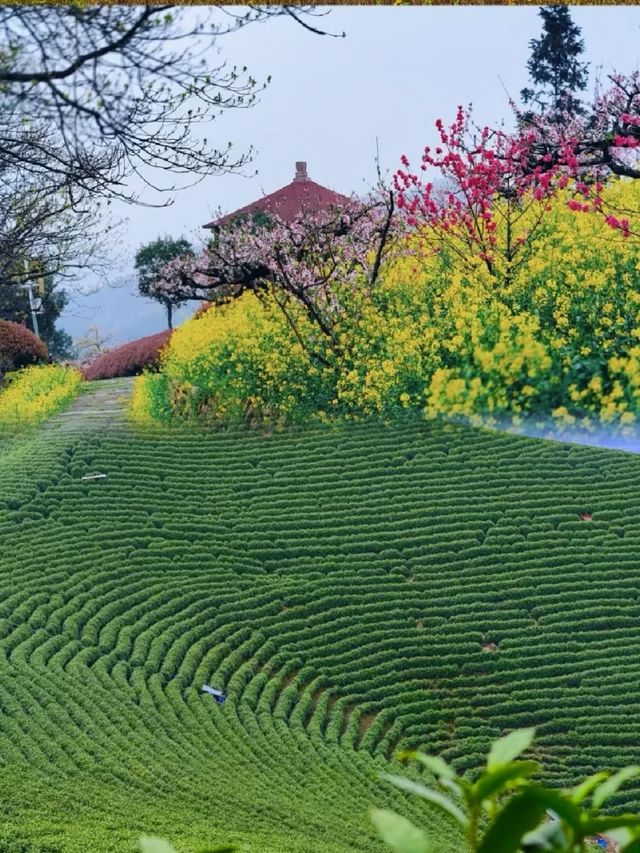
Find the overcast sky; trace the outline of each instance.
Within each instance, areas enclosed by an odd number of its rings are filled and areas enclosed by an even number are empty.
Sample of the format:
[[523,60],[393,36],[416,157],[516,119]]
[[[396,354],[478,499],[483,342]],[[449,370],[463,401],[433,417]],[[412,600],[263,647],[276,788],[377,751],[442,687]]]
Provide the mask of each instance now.
[[[95,323],[117,343],[161,330],[165,324],[162,306],[136,296],[133,256],[140,245],[164,234],[188,237],[197,243],[206,234],[201,227],[219,207],[228,213],[292,181],[296,159],[307,161],[309,178],[345,194],[363,192],[375,179],[376,138],[383,168],[393,173],[405,153],[415,162],[434,137],[435,119],[453,120],[457,105],[473,103],[476,120],[490,124],[509,119],[508,94],[516,97],[527,83],[528,42],[540,34],[541,24],[536,7],[353,7],[333,7],[328,15],[316,23],[335,33],[346,32],[346,38],[320,37],[306,31],[290,19],[274,19],[219,39],[219,55],[212,49],[212,66],[224,58],[231,64],[245,65],[259,82],[271,74],[272,80],[255,108],[226,113],[203,132],[223,148],[230,139],[240,151],[252,145],[257,151],[250,171],[258,169],[257,177],[216,176],[178,194],[172,207],[160,209],[128,207],[118,212],[128,220],[119,237],[120,261],[113,266],[112,282],[122,286],[105,288],[88,296],[77,295],[61,319],[61,325],[76,339]],[[639,68],[640,7],[570,7],[573,20],[581,27],[593,83],[598,68],[603,76],[615,70],[627,73]],[[195,309],[193,305],[179,314],[186,317]]]

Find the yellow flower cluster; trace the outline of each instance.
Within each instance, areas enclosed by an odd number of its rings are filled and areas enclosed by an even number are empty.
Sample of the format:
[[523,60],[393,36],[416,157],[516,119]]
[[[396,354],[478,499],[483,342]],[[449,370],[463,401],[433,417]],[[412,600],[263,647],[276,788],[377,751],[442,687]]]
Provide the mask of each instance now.
[[432,359],[437,332],[422,313],[409,310],[411,306],[402,303],[405,295],[401,288],[394,293],[387,292],[384,310],[374,302],[363,306],[357,321],[345,329],[341,341],[345,355],[336,379],[335,406],[348,417],[357,417],[413,408],[424,404],[425,377],[431,373],[435,365]]
[[145,427],[153,427],[171,419],[172,413],[167,397],[167,386],[166,377],[161,373],[144,373],[134,378],[133,390],[128,413],[130,418],[135,424]]
[[[271,298],[247,293],[238,299],[212,308],[198,318],[192,318],[175,331],[163,355],[161,375],[148,374],[136,380],[130,414],[140,424],[169,419],[173,416],[211,420],[233,420],[274,421],[295,419],[303,409],[319,408],[310,389],[322,384],[321,370],[309,362],[308,354],[293,334],[283,314]],[[304,318],[296,317],[297,325],[308,335]]]
[[39,365],[25,368],[12,374],[7,374],[4,387],[0,391],[0,427],[18,428],[39,423],[60,410],[78,395],[82,384],[82,376],[78,370],[58,365]]
[[[465,267],[445,251],[435,254],[425,250],[418,277],[422,282],[422,304],[438,334],[440,364],[427,381],[426,414],[482,414],[507,413],[517,420],[523,413],[550,414],[565,424],[581,421],[632,424],[640,407],[640,290],[637,285],[640,268],[640,245],[636,239],[625,239],[608,227],[600,214],[577,214],[567,207],[568,193],[557,196],[530,240],[508,265],[497,259],[492,272],[476,262]],[[640,190],[635,182],[613,181],[604,191],[605,201],[617,209],[640,211]],[[412,282],[404,291],[416,293],[415,268]],[[404,278],[410,262],[404,259]],[[402,287],[402,275],[395,282]]]
[[[544,210],[536,203],[517,211],[505,208],[495,256],[490,264],[461,245],[434,246],[430,232],[415,232],[406,242],[403,252],[388,263],[372,294],[348,289],[339,294],[343,312],[337,323],[337,346],[315,361],[309,353],[322,347],[323,336],[300,309],[289,302],[287,319],[274,298],[246,294],[237,301],[216,307],[177,330],[163,358],[162,373],[137,380],[132,411],[137,420],[195,416],[213,419],[292,419],[310,417],[387,415],[410,410],[424,411],[427,416],[460,415],[474,420],[509,417],[517,422],[530,415],[551,415],[559,422],[632,424],[640,411],[640,243],[610,229],[600,213],[578,214],[568,208],[569,193],[563,192]],[[612,181],[602,193],[610,208],[640,213],[640,188],[636,182]]]

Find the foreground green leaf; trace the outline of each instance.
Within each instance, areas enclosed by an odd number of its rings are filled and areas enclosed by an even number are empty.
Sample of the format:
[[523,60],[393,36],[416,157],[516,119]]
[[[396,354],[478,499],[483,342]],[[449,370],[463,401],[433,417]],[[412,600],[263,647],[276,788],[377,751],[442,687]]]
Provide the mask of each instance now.
[[371,818],[381,838],[397,853],[430,853],[431,847],[424,832],[399,814],[389,810],[373,808],[369,811]]
[[597,789],[592,798],[592,803],[594,808],[600,808],[605,801],[610,797],[615,794],[624,783],[633,778],[640,776],[640,766],[636,765],[632,765],[622,769],[612,776]]
[[432,756],[419,751],[405,750],[397,754],[398,758],[406,760],[414,760],[420,763],[436,776],[453,781],[457,778],[456,772],[441,758],[437,756]]
[[629,814],[623,814],[612,816],[595,816],[584,821],[584,826],[585,834],[595,834],[607,832],[613,829],[624,828],[640,828],[640,816]]
[[583,826],[582,818],[584,814],[579,807],[575,804],[562,792],[530,784],[526,791],[543,805],[545,811],[552,810],[576,833],[581,833]]
[[561,821],[548,821],[543,823],[535,829],[525,835],[522,841],[522,849],[527,853],[565,853],[568,843]]
[[406,750],[398,753],[397,757],[406,760],[414,760],[419,762],[435,776],[440,786],[450,791],[455,797],[463,797],[463,787],[468,789],[469,783],[457,776],[456,772],[441,758],[433,756],[417,751]]
[[512,798],[498,814],[489,827],[478,848],[478,853],[517,853],[525,836],[539,825],[545,814],[546,810],[544,803],[534,796],[530,789],[526,789]]
[[484,774],[480,778],[470,789],[475,802],[479,803],[531,777],[540,769],[538,763],[533,761],[525,761],[513,763]]
[[535,734],[535,728],[526,728],[516,730],[505,736],[497,740],[492,744],[487,763],[487,770],[494,770],[507,764],[514,760],[532,744]]
[[399,788],[409,793],[415,794],[429,802],[455,819],[462,827],[466,828],[468,824],[468,819],[458,806],[449,798],[439,792],[429,788],[421,783],[399,776],[383,773],[382,778],[390,782]]
[[571,796],[572,801],[577,804],[581,802],[603,781],[608,778],[610,774],[605,771],[600,771],[590,776],[579,785],[572,789]]
[[607,837],[618,843],[621,849],[621,853],[640,853],[640,830],[627,827],[617,828],[607,832]]

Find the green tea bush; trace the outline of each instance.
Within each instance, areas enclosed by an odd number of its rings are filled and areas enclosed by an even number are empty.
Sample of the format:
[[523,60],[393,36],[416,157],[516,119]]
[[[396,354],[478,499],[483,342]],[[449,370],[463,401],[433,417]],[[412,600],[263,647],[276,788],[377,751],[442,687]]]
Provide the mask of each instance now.
[[[250,853],[353,850],[380,853],[383,843],[366,817],[373,801],[424,829],[437,853],[464,853],[464,831],[426,802],[377,781],[379,771],[403,772],[393,755],[408,748],[440,754],[461,778],[477,781],[491,741],[506,731],[535,725],[539,734],[530,753],[542,766],[538,784],[562,792],[605,767],[613,773],[636,761],[638,692],[637,491],[639,460],[631,454],[558,444],[461,427],[407,422],[387,427],[373,423],[298,426],[267,436],[251,430],[83,431],[0,439],[0,752],[4,760],[0,783],[6,823],[31,842],[56,844],[67,853],[123,853],[132,849],[142,827],[171,839],[177,849],[206,849],[225,839]],[[605,803],[608,815],[639,811],[640,780],[632,779]],[[228,692],[222,707],[200,691],[205,682]],[[109,478],[88,485],[80,479],[87,470],[105,471]],[[430,786],[413,763],[407,775]],[[587,504],[593,520],[584,523],[578,515]],[[389,463],[410,454],[411,466]]]

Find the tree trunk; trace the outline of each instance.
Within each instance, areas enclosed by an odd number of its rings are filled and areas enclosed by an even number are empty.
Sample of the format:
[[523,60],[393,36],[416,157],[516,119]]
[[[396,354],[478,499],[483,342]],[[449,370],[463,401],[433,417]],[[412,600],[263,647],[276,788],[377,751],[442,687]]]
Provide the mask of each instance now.
[[166,304],[168,329],[173,330],[172,315],[172,311],[173,307],[171,302],[167,300]]

